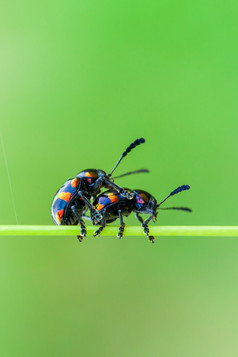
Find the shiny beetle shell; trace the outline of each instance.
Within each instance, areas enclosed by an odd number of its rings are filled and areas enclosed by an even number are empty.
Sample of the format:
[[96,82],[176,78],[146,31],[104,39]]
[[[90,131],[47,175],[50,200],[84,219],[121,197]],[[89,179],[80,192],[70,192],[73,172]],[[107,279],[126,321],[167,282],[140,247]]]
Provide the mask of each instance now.
[[65,223],[65,219],[67,211],[68,208],[75,198],[80,187],[80,178],[76,177],[65,182],[63,186],[58,190],[54,198],[51,208],[51,214],[55,224],[60,225],[66,224]]

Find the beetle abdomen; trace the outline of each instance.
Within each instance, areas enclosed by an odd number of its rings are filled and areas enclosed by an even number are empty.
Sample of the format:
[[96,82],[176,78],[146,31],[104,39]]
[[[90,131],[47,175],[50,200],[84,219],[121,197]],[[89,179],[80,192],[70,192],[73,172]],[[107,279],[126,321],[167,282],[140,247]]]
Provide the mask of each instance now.
[[79,178],[75,178],[67,181],[65,183],[58,191],[56,194],[51,207],[51,214],[55,224],[59,225],[64,224],[64,220],[68,206],[72,203],[72,201],[75,197],[79,189],[80,185],[80,180]]

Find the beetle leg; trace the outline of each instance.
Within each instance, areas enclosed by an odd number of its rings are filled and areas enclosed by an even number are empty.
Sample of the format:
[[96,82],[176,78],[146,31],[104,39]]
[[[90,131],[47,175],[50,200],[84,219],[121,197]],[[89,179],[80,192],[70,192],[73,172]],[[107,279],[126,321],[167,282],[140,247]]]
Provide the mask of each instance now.
[[94,208],[96,207],[93,207],[87,198],[83,195],[81,191],[79,191],[78,194],[84,201],[88,208],[90,209],[92,218],[95,223],[96,225],[96,223],[100,223],[101,219],[102,221],[102,215]]
[[93,222],[94,225],[99,224],[101,223],[99,222],[101,222],[103,218],[101,214],[102,213],[100,213],[95,209],[93,208],[91,211],[91,218]]
[[93,236],[95,237],[99,236],[102,231],[103,231],[104,227],[103,226],[99,227],[94,233]]
[[143,226],[143,224],[144,222],[142,218],[138,213],[139,212],[135,212],[136,217]]
[[102,226],[97,229],[94,233],[94,235],[93,233],[94,237],[99,236],[100,234],[103,230],[106,224],[106,219],[105,210],[103,213],[102,224],[101,222]]
[[94,186],[94,191],[100,190],[101,186],[102,188],[103,183],[103,179],[104,178],[100,177],[95,181]]
[[80,224],[80,226],[81,230],[80,235],[77,236],[77,237],[80,243],[83,239],[83,237],[86,237],[86,228],[83,220],[81,216],[77,213],[76,208],[75,206],[71,206],[71,210],[73,214],[77,219]]
[[125,225],[124,220],[123,222],[122,211],[120,210],[118,210],[118,214],[120,219],[120,226],[119,231],[117,237],[120,239],[123,237]]
[[113,182],[112,182],[108,179],[104,179],[105,184],[107,184],[110,188],[114,189],[119,192],[122,196],[130,200],[134,198],[135,194],[132,192],[130,192],[118,186]]
[[78,194],[83,200],[87,206],[91,211],[92,207],[92,206],[89,200],[83,195],[82,191],[79,191]]
[[154,236],[150,236],[149,233],[149,229],[148,224],[151,219],[152,219],[153,215],[152,215],[146,220],[144,222],[142,218],[137,212],[135,213],[136,217],[142,225],[144,232],[148,238],[153,244],[154,242]]
[[83,215],[82,218],[87,220],[90,221],[91,221],[91,218],[89,216]]

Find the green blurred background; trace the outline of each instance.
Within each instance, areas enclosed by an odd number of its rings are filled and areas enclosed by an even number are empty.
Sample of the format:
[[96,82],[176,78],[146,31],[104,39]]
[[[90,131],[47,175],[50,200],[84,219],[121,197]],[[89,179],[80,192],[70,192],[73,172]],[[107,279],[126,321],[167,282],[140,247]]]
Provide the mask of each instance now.
[[[193,208],[192,215],[181,212],[161,212],[158,217],[158,225],[237,225],[237,188],[238,70],[237,26],[238,3],[233,0],[223,1],[110,1],[53,1],[29,2],[25,0],[2,3],[0,15],[0,55],[1,128],[13,189],[19,224],[51,224],[50,205],[56,190],[69,178],[86,168],[95,167],[109,171],[127,145],[138,137],[146,137],[147,143],[131,152],[117,170],[117,175],[131,169],[148,168],[152,171],[150,175],[143,174],[117,180],[119,185],[148,190],[160,200],[179,184],[191,184],[191,190],[171,199],[168,205],[184,205]],[[6,237],[0,239],[0,277],[1,283],[0,306],[0,356],[159,356],[164,357],[197,356],[237,356],[238,242],[236,238],[192,238],[160,237],[153,246],[143,237],[126,237],[120,242],[114,237],[88,238],[81,244],[73,237]],[[16,224],[6,168],[1,152],[0,158],[1,176],[0,224]],[[127,220],[128,224],[137,225],[136,219],[132,216]]]

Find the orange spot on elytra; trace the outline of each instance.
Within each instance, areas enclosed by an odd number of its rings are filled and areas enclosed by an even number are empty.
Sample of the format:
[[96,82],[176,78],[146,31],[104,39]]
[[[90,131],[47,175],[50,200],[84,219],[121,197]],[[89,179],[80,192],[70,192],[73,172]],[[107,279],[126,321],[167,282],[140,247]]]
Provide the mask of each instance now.
[[146,202],[148,202],[148,198],[144,193],[140,193],[139,196]]
[[98,211],[99,211],[104,208],[104,205],[103,205],[99,203],[98,203],[96,207]]
[[73,187],[77,187],[79,184],[79,179],[78,178],[74,178],[71,182],[71,186]]
[[119,200],[118,196],[117,196],[113,193],[109,193],[108,196],[109,200],[110,198],[111,203],[118,202]]
[[58,197],[59,198],[67,202],[69,202],[70,198],[71,200],[72,194],[69,192],[61,192]]
[[60,224],[62,220],[64,212],[63,208],[62,210],[58,210],[56,214],[56,219],[58,224]]
[[86,178],[87,177],[97,178],[98,176],[95,172],[89,171],[88,170],[85,174]]

